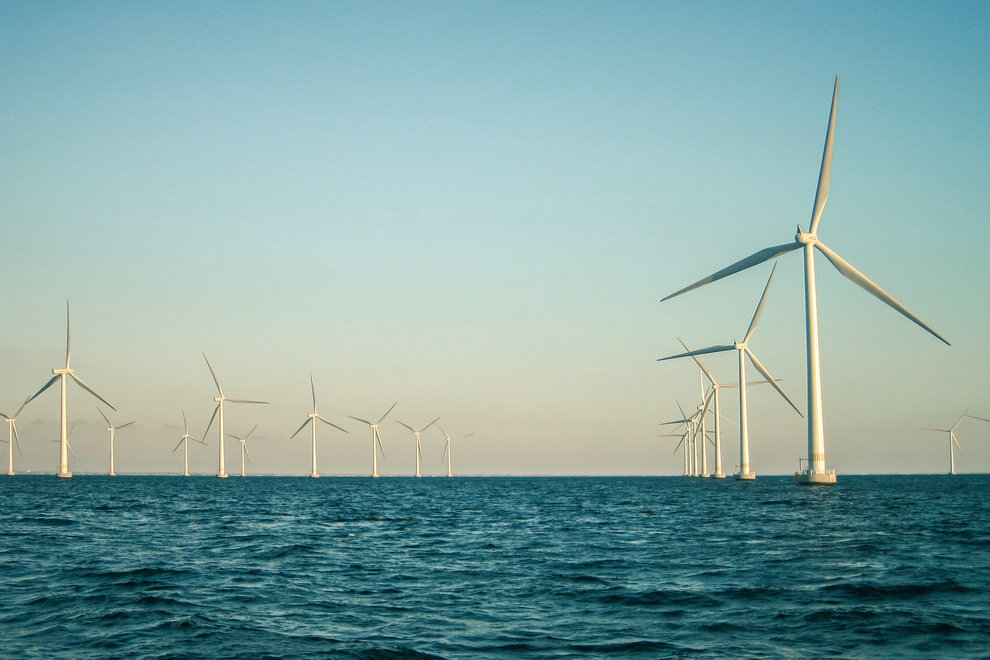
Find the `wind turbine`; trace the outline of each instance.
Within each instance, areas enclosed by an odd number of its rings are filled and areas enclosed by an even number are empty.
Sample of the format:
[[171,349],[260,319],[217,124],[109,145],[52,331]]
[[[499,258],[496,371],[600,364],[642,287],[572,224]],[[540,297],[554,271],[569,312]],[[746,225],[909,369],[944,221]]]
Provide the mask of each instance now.
[[[954,446],[962,452],[961,446],[959,444],[954,433],[955,430],[964,418],[968,417],[976,419],[984,419],[968,415],[968,409],[956,420],[954,424],[947,429],[943,429],[924,427],[922,430],[934,431],[939,432],[944,432],[948,434],[949,448],[949,475],[956,475],[955,465],[954,452]],[[982,421],[990,421],[985,419]]]
[[306,425],[312,423],[312,472],[310,476],[314,478],[320,477],[317,470],[317,458],[316,427],[315,420],[321,421],[348,434],[346,430],[324,418],[318,414],[316,409],[315,388],[313,381],[312,374],[310,374],[313,403],[313,411],[296,431],[290,436],[290,440],[296,436]]
[[68,468],[68,458],[69,450],[68,446],[66,393],[67,385],[66,376],[70,377],[80,386],[115,411],[115,407],[104,399],[78,377],[70,367],[70,336],[69,305],[67,300],[66,307],[67,322],[66,327],[66,363],[64,368],[58,369],[52,368],[53,377],[35,394],[27,399],[22,405],[21,409],[53,385],[56,380],[60,380],[61,392],[60,429],[60,461],[56,477],[68,478],[72,476]]
[[[218,390],[219,396],[214,398],[217,403],[216,407],[206,429],[203,434],[205,438],[212,424],[214,419],[218,417],[219,457],[218,478],[228,478],[225,468],[224,423],[223,406],[224,402],[258,404],[267,404],[269,402],[227,398],[223,393],[222,388],[214,370],[203,352],[204,357],[212,375]],[[242,457],[242,477],[243,475],[243,455]]]
[[[697,459],[695,445],[695,437],[696,433],[697,419],[702,410],[702,406],[699,406],[699,410],[694,413],[689,417],[685,413],[679,402],[675,401],[682,416],[680,419],[670,421],[661,423],[661,425],[679,425],[684,424],[686,428],[685,432],[681,436],[681,441],[676,445],[673,454],[683,443],[685,448],[685,471],[684,476],[698,476],[697,471]],[[707,406],[704,406],[705,413],[707,413]]]
[[114,468],[114,446],[115,432],[128,426],[132,425],[134,421],[128,422],[118,427],[114,427],[113,425],[104,413],[97,407],[98,411],[107,423],[107,429],[109,432],[110,462],[109,476],[116,476]]
[[240,442],[241,450],[241,468],[240,477],[246,477],[245,464],[245,458],[250,461],[249,451],[248,451],[246,442],[256,429],[258,425],[257,424],[243,437],[228,433],[227,436],[237,440]]
[[16,417],[10,417],[4,413],[0,413],[8,424],[9,430],[9,437],[7,443],[9,445],[8,458],[8,465],[7,476],[14,476],[15,473],[13,469],[13,451],[14,443],[16,442],[19,454],[21,453],[21,449],[16,429]]
[[368,425],[372,432],[373,464],[373,471],[371,476],[375,478],[379,477],[378,468],[378,450],[380,449],[384,459],[384,450],[381,443],[380,436],[378,428],[380,423],[385,419],[398,402],[395,402],[378,421],[373,423],[367,420],[352,416],[350,418]]
[[769,288],[773,280],[776,263],[771,272],[759,303],[748,330],[742,342],[736,342],[731,345],[719,345],[662,358],[657,361],[662,361],[684,357],[732,350],[736,350],[738,355],[740,406],[740,472],[736,475],[737,479],[746,480],[755,479],[755,474],[750,471],[749,453],[747,397],[745,357],[747,357],[760,373],[795,410],[800,416],[801,413],[766,369],[749,348],[748,343],[754,332],[765,304]]
[[814,251],[819,250],[840,273],[912,321],[947,345],[950,343],[881,288],[819,240],[817,232],[829,193],[836,110],[838,77],[836,75],[818,184],[808,232],[803,232],[799,226],[792,242],[763,249],[701,280],[663,298],[661,302],[800,248],[804,254],[805,278],[808,399],[808,452],[807,469],[794,475],[796,484],[834,484],[836,477],[834,470],[826,470],[824,438],[823,408]]
[[438,421],[439,417],[438,417],[419,430],[417,430],[401,421],[396,420],[399,424],[410,430],[414,434],[415,442],[416,466],[415,477],[421,477],[421,434]]
[[451,452],[452,448],[451,443],[451,439],[460,439],[470,437],[474,435],[473,433],[455,436],[450,435],[441,427],[437,424],[437,428],[445,435],[446,441],[444,449],[444,455],[441,459],[445,456],[447,460],[447,477],[452,477],[452,465]]
[[184,471],[183,476],[188,477],[189,475],[188,440],[192,440],[206,446],[206,443],[191,436],[188,432],[188,426],[184,412],[182,410],[182,414],[184,426],[184,432],[179,442],[173,450],[173,454],[181,446],[185,443],[184,454]]

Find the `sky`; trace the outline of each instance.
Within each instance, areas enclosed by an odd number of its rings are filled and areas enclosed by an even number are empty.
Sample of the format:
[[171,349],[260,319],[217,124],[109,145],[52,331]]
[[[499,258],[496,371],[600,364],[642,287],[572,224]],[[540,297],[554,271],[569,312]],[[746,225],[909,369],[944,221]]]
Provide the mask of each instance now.
[[[371,474],[371,432],[348,416],[376,419],[398,401],[381,428],[386,476],[414,473],[413,435],[394,420],[419,428],[437,416],[454,440],[455,475],[677,475],[684,463],[662,425],[699,403],[699,372],[691,360],[656,362],[681,351],[678,336],[693,348],[742,340],[773,264],[767,263],[662,304],[660,298],[761,248],[789,241],[810,219],[835,75],[839,81],[831,194],[818,233],[821,239],[947,338],[947,347],[848,281],[818,257],[827,465],[842,474],[947,472],[947,437],[921,428],[948,428],[964,410],[990,418],[988,210],[990,206],[990,5],[984,2],[71,2],[2,2],[0,7],[0,215],[2,219],[0,369],[0,410],[11,415],[64,361],[66,300],[71,304],[72,368],[118,410],[103,409],[115,424],[136,420],[116,437],[117,473],[180,473],[183,410],[196,437],[204,432],[217,396],[204,352],[229,397],[268,400],[270,405],[226,405],[226,431],[240,435],[258,425],[249,442],[251,474],[309,474],[309,430],[289,439],[311,410],[310,373],[320,414],[348,430],[318,429],[321,474]],[[751,348],[806,413],[802,257],[783,255]],[[807,451],[806,424],[770,387],[750,391],[751,464],[757,474],[791,474]],[[60,396],[55,386],[20,411],[16,471],[55,472]],[[70,383],[68,399],[74,474],[107,472],[109,437],[92,395]],[[967,419],[957,428],[959,472],[990,472],[990,423]],[[724,395],[723,459],[728,473],[738,464],[738,401]],[[424,474],[443,474],[443,435],[434,428],[423,434]],[[192,472],[216,473],[216,424],[203,446],[189,448]],[[734,354],[710,355],[705,362],[723,383],[737,379]],[[227,471],[240,471],[236,444],[228,444]]]

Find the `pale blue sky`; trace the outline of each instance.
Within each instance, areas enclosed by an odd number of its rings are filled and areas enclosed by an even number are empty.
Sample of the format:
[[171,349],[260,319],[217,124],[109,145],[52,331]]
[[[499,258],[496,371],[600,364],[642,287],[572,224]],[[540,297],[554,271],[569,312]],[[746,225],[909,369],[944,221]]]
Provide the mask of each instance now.
[[[320,412],[352,433],[320,427],[321,473],[370,473],[369,434],[346,416],[378,417],[397,399],[394,417],[418,428],[438,415],[450,433],[476,433],[455,448],[455,472],[475,474],[678,474],[683,466],[656,424],[695,402],[698,383],[694,365],[654,362],[679,350],[676,336],[697,347],[743,338],[770,264],[660,305],[659,298],[767,245],[786,242],[810,217],[833,80],[840,77],[832,189],[819,233],[823,240],[948,338],[948,349],[818,261],[828,462],[841,473],[945,471],[945,439],[918,427],[950,425],[965,408],[990,417],[988,173],[990,169],[990,5],[984,2],[945,3],[278,3],[0,3],[0,10],[0,213],[3,219],[3,331],[0,335],[0,410],[9,413],[43,384],[64,355],[64,300],[72,301],[73,368],[120,411],[110,419],[138,422],[118,435],[117,472],[178,471],[181,409],[198,435],[212,413],[214,386],[200,352],[210,356],[228,396],[267,399],[272,406],[228,408],[228,430],[237,434],[259,424],[251,445],[254,472],[308,473],[308,437],[288,438],[310,411],[308,373],[315,375]],[[784,256],[752,347],[803,411],[806,407],[801,259]],[[751,395],[752,464],[757,474],[790,473],[806,452],[805,423],[767,388]],[[18,468],[54,471],[59,397],[54,389],[31,403],[18,418],[24,452]],[[106,432],[90,395],[74,386],[68,394],[76,472],[106,471]],[[959,471],[990,471],[990,424],[968,420],[960,428]],[[386,475],[413,472],[412,435],[392,420],[383,425]],[[216,471],[215,428],[206,447],[192,450],[193,471]],[[424,436],[425,472],[440,473],[441,435]],[[737,464],[737,427],[726,424],[725,464]],[[715,374],[733,379],[734,355],[710,357]]]

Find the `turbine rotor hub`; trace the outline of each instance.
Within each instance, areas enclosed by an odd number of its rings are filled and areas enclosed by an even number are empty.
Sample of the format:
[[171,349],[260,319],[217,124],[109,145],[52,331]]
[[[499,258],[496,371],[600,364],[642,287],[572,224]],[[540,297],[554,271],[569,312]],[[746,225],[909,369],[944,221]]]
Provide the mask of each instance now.
[[795,240],[799,243],[806,245],[813,245],[818,242],[817,235],[810,233],[798,231],[795,236]]

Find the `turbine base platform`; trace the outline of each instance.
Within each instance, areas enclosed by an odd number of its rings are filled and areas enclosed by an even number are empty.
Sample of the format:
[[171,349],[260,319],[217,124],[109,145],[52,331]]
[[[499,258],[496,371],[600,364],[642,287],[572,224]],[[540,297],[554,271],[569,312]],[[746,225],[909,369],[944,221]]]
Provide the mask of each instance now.
[[809,471],[794,473],[795,485],[834,485],[836,482],[836,474],[834,470],[827,470],[825,473],[819,472],[813,473]]
[[70,478],[72,477],[72,473],[67,471],[65,472],[59,472],[54,475],[58,478]]
[[15,476],[15,472],[13,471],[9,471],[5,474],[7,474],[7,476]]
[[756,473],[751,473],[743,474],[739,473],[734,475],[734,478],[737,480],[747,481],[756,479]]
[[309,476],[312,478],[319,478],[320,476],[320,475],[316,473],[313,473]]
[[723,479],[727,476],[723,473],[712,474],[712,478],[719,479]]
[[224,473],[219,473],[215,476],[217,476],[217,478],[224,479],[228,478],[228,474]]

